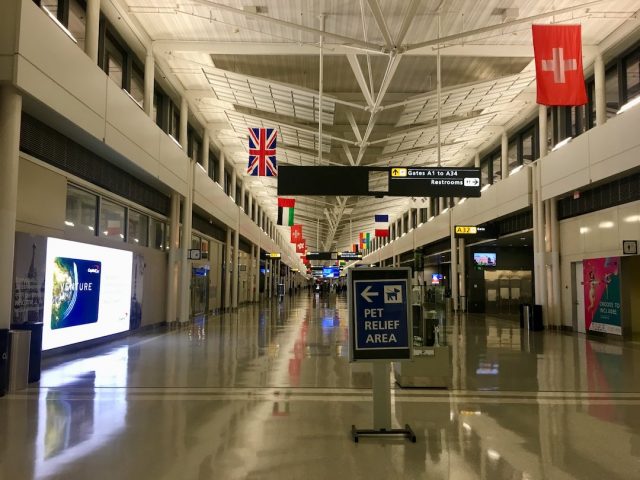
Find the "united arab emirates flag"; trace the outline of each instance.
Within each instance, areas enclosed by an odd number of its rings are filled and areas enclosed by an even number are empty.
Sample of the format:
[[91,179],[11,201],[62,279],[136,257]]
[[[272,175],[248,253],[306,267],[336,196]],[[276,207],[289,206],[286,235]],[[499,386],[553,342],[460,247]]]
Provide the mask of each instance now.
[[278,198],[278,211],[277,224],[285,226],[294,226],[294,215],[295,199],[287,198]]

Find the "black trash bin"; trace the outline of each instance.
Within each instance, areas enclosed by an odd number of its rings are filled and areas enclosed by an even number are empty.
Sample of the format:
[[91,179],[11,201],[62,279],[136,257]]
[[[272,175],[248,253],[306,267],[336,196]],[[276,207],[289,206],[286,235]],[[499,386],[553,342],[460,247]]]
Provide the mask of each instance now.
[[6,395],[8,388],[9,366],[9,329],[0,329],[0,397]]
[[544,330],[543,317],[543,312],[542,305],[536,305],[533,305],[531,318],[530,323],[530,330],[535,331],[540,331]]
[[41,371],[42,345],[43,335],[43,322],[23,322],[25,323],[14,324],[10,325],[13,330],[26,330],[31,332],[29,361],[28,384],[40,381]]

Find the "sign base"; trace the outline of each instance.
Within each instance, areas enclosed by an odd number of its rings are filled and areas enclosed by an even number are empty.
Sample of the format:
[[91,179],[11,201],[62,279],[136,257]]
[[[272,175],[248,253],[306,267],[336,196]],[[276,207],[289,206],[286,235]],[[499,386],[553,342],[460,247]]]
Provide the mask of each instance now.
[[357,429],[355,425],[352,425],[351,434],[353,439],[355,443],[359,443],[359,437],[364,436],[397,436],[399,435],[411,440],[412,443],[416,443],[417,439],[415,434],[409,425],[406,423],[404,429]]

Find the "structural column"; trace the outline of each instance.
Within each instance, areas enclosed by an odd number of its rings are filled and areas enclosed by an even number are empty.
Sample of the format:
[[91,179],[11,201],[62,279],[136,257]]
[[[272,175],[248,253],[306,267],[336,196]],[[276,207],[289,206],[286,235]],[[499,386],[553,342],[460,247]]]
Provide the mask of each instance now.
[[[541,164],[539,159],[533,171],[534,195],[534,211],[535,215],[534,226],[534,234],[535,242],[534,259],[535,275],[537,279],[535,283],[536,289],[535,294],[536,304],[542,305],[544,310],[547,303],[546,281],[545,238],[544,205],[542,199],[541,176]],[[544,158],[548,154],[547,133],[547,107],[543,105],[539,105],[539,143],[540,159]]]
[[177,192],[172,192],[171,197],[169,225],[169,245],[167,245],[168,251],[167,284],[166,301],[166,322],[170,324],[176,321],[177,317],[178,281],[179,235],[180,196]]
[[153,109],[154,87],[155,61],[152,46],[147,51],[145,59],[144,72],[144,96],[143,103],[144,111],[155,123],[155,118],[153,118]]
[[453,300],[453,310],[458,311],[459,284],[458,273],[458,251],[457,240],[455,236],[455,227],[452,220],[452,210],[449,211],[450,229],[450,240],[451,262],[451,296]]
[[476,168],[480,168],[480,156],[479,151],[476,150],[474,156],[474,167]]
[[599,126],[603,125],[607,121],[606,102],[605,77],[605,68],[602,55],[598,54],[595,59],[594,68],[595,98],[596,121],[596,125]]
[[0,329],[8,329],[11,321],[13,295],[12,293],[16,219],[19,160],[19,144],[22,98],[12,86],[4,85],[0,87],[0,169],[1,173],[0,178]]
[[238,305],[239,271],[239,234],[238,230],[234,230],[233,235],[233,255],[232,260],[233,264],[232,277],[232,290],[231,288],[232,296],[232,308],[237,309]]
[[556,326],[560,326],[561,322],[561,271],[560,258],[559,225],[557,213],[557,201],[554,199],[549,200],[550,208],[550,224],[551,246],[552,285],[552,317]]
[[96,65],[98,61],[99,36],[100,0],[87,0],[86,5],[86,16],[85,39],[85,43],[84,48],[85,52]]
[[180,314],[179,316],[180,322],[188,322],[190,315],[190,303],[191,297],[190,293],[191,281],[191,262],[188,257],[189,249],[191,248],[192,228],[192,217],[193,195],[194,176],[196,164],[196,160],[190,160],[187,183],[188,187],[188,191],[183,203],[182,216],[182,236],[181,255],[180,296]]
[[465,243],[465,239],[461,237],[458,241],[458,262],[460,266],[460,300],[460,309],[462,312],[466,312],[467,300],[466,291],[467,293],[466,284],[466,266]]
[[255,269],[254,273],[255,277],[255,287],[253,300],[258,303],[259,299],[259,292],[260,270],[260,247],[256,244],[255,251],[255,258],[253,259],[255,263]]
[[203,140],[201,158],[201,164],[208,177],[209,174],[209,162],[210,140],[210,132],[208,128],[205,128],[203,132]]
[[237,176],[235,171],[232,167],[231,176],[231,182],[229,195],[237,204],[236,192],[237,180]]
[[225,253],[225,279],[224,298],[224,302],[225,310],[229,309],[231,305],[231,281],[232,257],[231,253],[232,247],[232,234],[231,229],[227,228],[226,232]]
[[505,129],[501,136],[501,179],[505,180],[508,176],[508,135]]
[[241,185],[241,189],[240,196],[239,204],[242,209],[246,214],[247,212],[248,207],[245,203],[245,195],[246,183],[244,180]]
[[188,103],[186,97],[182,97],[181,102],[179,122],[179,142],[182,147],[185,154],[189,153],[188,152]]

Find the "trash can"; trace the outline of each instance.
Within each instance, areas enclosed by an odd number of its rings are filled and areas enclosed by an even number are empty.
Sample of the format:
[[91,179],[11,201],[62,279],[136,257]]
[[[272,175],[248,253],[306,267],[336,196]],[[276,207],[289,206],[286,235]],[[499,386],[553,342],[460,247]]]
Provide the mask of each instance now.
[[530,326],[531,312],[531,305],[527,303],[519,304],[520,327],[521,329],[529,330]]
[[0,329],[0,397],[6,395],[8,388],[9,364],[9,329]]
[[9,364],[9,392],[15,392],[26,388],[28,384],[29,360],[30,340],[31,334],[29,331],[11,330],[10,335]]
[[537,305],[533,305],[530,326],[530,330],[535,331],[540,331],[544,330],[543,317],[543,312],[542,305]]
[[14,324],[10,325],[12,330],[25,330],[31,332],[29,359],[29,367],[28,382],[32,383],[40,381],[41,371],[42,345],[43,335],[43,322],[23,322],[25,323]]

